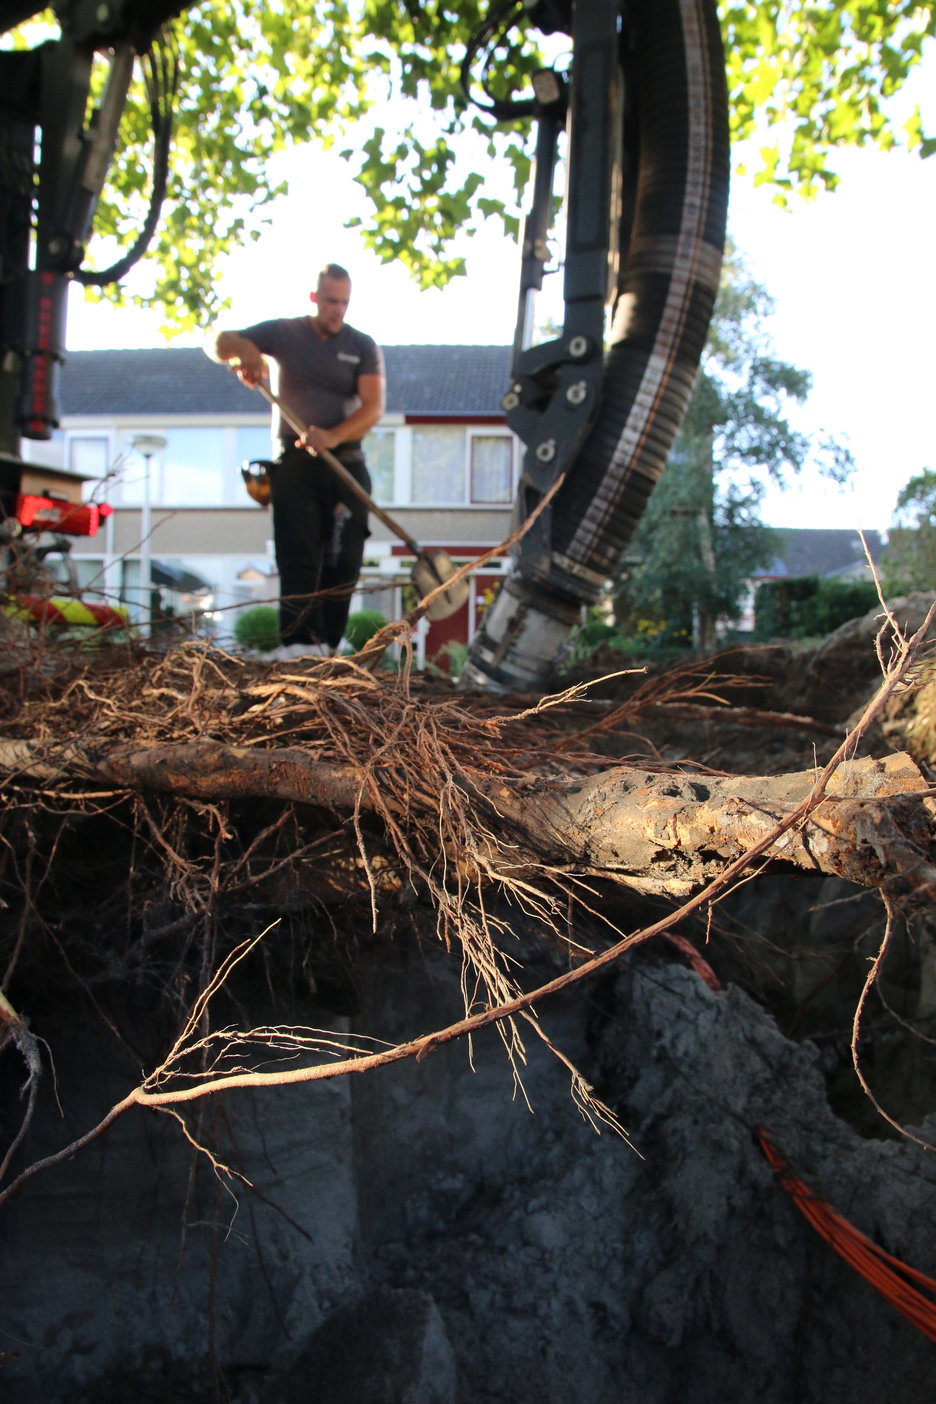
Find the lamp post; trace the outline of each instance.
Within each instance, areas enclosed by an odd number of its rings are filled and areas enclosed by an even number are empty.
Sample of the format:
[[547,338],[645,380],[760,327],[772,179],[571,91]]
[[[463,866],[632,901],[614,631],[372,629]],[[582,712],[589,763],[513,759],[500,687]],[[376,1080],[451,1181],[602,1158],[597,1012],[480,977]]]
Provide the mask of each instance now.
[[151,551],[150,547],[151,525],[150,464],[151,458],[162,453],[168,441],[160,435],[138,434],[131,439],[131,446],[144,460],[145,464],[141,518],[141,536],[139,562],[140,572],[140,591],[143,604],[143,615],[140,626],[141,634],[145,637],[150,633],[151,603]]

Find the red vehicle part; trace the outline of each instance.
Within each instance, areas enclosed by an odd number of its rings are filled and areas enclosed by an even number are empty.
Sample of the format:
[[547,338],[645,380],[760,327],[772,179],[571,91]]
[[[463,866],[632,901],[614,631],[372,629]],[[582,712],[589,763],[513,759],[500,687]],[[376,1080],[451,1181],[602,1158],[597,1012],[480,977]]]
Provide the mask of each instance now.
[[61,499],[31,494],[17,494],[14,504],[14,515],[24,529],[29,528],[35,531],[50,531],[77,536],[96,536],[101,521],[111,514],[113,509],[105,504],[77,504]]

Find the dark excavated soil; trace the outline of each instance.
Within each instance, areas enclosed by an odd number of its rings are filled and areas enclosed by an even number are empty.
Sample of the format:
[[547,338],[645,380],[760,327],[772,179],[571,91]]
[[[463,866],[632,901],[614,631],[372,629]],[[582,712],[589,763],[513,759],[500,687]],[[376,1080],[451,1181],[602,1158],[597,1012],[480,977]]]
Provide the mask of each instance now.
[[[860,1092],[848,1053],[853,1005],[882,930],[879,899],[832,879],[775,872],[736,891],[695,934],[724,987],[716,992],[661,948],[633,953],[610,973],[540,1007],[540,1025],[619,1115],[630,1141],[593,1129],[572,1104],[568,1072],[531,1029],[518,1082],[496,1031],[370,1075],[203,1102],[188,1124],[252,1183],[228,1187],[185,1142],[171,1117],[136,1111],[72,1162],[39,1176],[0,1213],[0,1391],[9,1404],[209,1404],[751,1404],[914,1404],[933,1395],[934,1347],[812,1230],[775,1179],[753,1134],[761,1126],[814,1190],[890,1253],[936,1277],[936,1155],[888,1128]],[[345,977],[280,986],[276,962],[240,977],[227,1012],[231,1020],[300,1022],[395,1042],[453,1021],[462,1011],[458,961],[401,930],[363,941]],[[56,1149],[92,1124],[164,1050],[172,1019],[154,1013],[146,989],[127,989],[120,1040],[110,1014],[115,992],[45,990],[32,1001],[34,1027],[54,1059],[56,1087],[47,1078],[28,1150],[31,1159]],[[865,1070],[883,1106],[932,1142],[936,1134],[934,1047],[909,1031],[935,1032],[931,921],[924,915],[897,933],[893,958],[868,1016]],[[744,753],[737,770],[801,768],[829,736],[736,727],[727,718],[658,729],[652,745],[719,764]],[[797,697],[788,660],[744,703],[844,722],[876,677],[856,643],[861,675],[842,683],[831,652],[796,669]],[[529,982],[549,979],[557,963],[530,920],[516,920],[516,948]],[[20,1068],[9,1055],[2,1064],[5,1133],[18,1121]],[[606,895],[624,929],[646,920],[647,906]],[[334,944],[329,920],[306,913],[310,950]]]

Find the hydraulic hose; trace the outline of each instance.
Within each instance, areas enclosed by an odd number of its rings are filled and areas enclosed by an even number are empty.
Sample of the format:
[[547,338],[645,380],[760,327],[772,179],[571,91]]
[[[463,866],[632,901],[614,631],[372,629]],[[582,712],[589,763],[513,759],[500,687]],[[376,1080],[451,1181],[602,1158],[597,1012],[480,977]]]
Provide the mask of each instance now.
[[622,256],[612,334],[603,369],[600,411],[552,507],[549,567],[534,574],[522,562],[490,608],[460,677],[460,687],[511,690],[534,689],[546,681],[584,605],[595,600],[629,541],[665,464],[690,399],[717,292],[725,237],[729,179],[729,150],[724,60],[715,0],[624,0],[620,55],[626,94],[623,143],[628,156],[620,211]]

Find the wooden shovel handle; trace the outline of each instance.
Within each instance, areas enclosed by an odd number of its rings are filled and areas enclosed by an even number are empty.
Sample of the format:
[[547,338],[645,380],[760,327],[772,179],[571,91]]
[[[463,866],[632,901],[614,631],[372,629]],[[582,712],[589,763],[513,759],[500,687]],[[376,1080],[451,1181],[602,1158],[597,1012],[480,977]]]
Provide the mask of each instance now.
[[[326,449],[314,450],[307,448],[312,456],[320,457],[339,478],[345,486],[365,504],[371,512],[391,530],[417,556],[423,554],[418,544],[384,509],[380,508],[336,456]],[[307,426],[303,425],[296,415],[262,382],[258,382],[256,387],[267,401],[278,408],[288,424],[300,436],[304,434]]]

